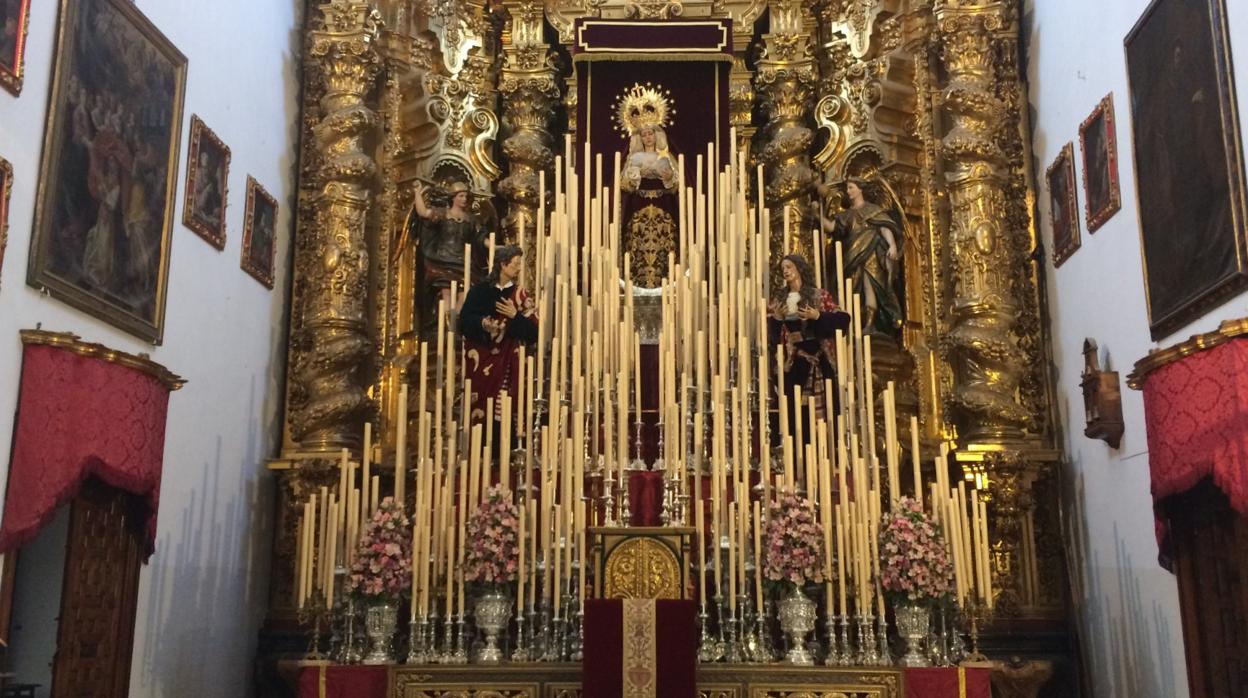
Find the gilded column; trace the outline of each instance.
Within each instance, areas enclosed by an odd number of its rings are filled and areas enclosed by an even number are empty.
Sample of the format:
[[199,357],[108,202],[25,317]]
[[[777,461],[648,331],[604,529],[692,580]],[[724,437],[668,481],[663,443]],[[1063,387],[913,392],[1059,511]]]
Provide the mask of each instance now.
[[952,304],[950,326],[942,347],[954,368],[953,392],[949,399],[962,442],[969,444],[1011,443],[1021,440],[1029,417],[1019,401],[1019,383],[1027,366],[1013,332],[1017,310],[1011,278],[1015,273],[1013,247],[1026,232],[1012,229],[1005,197],[1004,154],[997,140],[1004,121],[1004,107],[993,91],[997,78],[993,34],[1014,21],[1010,8],[1003,2],[977,0],[941,0],[935,10],[942,61],[948,76],[942,99],[950,126],[940,145],[951,208],[948,242]]
[[772,212],[772,248],[776,258],[785,248],[783,221],[784,211],[789,209],[793,236],[789,248],[810,258],[808,236],[796,234],[811,227],[807,195],[816,178],[810,163],[809,150],[814,134],[807,124],[817,78],[810,44],[809,17],[803,10],[804,3],[793,0],[771,2],[771,32],[763,36],[763,53],[756,67],[755,86],[767,119],[762,143],[756,155],[765,165],[766,201]]
[[552,139],[548,124],[560,97],[556,71],[548,58],[548,48],[542,39],[543,7],[539,2],[528,1],[514,4],[511,8],[511,32],[505,36],[504,61],[498,88],[504,100],[503,125],[511,132],[501,145],[509,163],[508,175],[498,183],[498,193],[508,202],[508,210],[503,222],[509,239],[518,240],[520,215],[524,218],[526,230],[525,240],[532,243],[540,198],[543,194],[539,189],[539,172],[550,170],[553,163]]
[[378,16],[369,3],[356,0],[335,0],[321,5],[322,26],[312,31],[307,53],[307,69],[318,77],[324,91],[320,101],[320,120],[312,130],[319,163],[315,195],[311,198],[312,220],[296,259],[296,273],[301,280],[300,307],[296,312],[303,322],[292,338],[291,430],[294,441],[305,451],[330,451],[345,447],[359,447],[360,419],[367,401],[361,369],[370,349],[366,323],[368,260],[366,225],[377,169],[369,142],[378,125],[378,115],[364,101],[373,90],[381,63],[375,45],[378,33]]

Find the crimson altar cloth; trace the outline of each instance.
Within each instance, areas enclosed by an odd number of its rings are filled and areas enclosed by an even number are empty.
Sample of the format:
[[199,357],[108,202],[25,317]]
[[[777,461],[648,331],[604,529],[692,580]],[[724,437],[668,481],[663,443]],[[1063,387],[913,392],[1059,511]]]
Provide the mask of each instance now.
[[933,667],[931,668],[909,668],[904,671],[907,698],[991,698],[990,670],[985,667]]
[[387,666],[343,665],[319,665],[306,667],[299,673],[298,686],[298,698],[385,698],[388,686],[388,670]]
[[594,599],[586,602],[584,622],[584,652],[582,666],[582,698],[692,698],[696,695],[697,633],[694,602],[689,600],[618,599]]

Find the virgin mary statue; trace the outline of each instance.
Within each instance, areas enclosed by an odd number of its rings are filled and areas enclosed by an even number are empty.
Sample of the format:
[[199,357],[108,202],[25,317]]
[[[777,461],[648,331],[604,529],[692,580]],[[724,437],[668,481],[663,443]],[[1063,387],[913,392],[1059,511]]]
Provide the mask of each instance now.
[[619,177],[625,226],[623,248],[631,254],[631,272],[634,284],[650,289],[660,286],[668,271],[668,254],[676,248],[678,206],[677,191],[679,182],[678,161],[670,150],[664,127],[670,123],[671,114],[670,99],[660,87],[636,84],[620,98],[617,108],[617,124],[629,136],[629,153]]

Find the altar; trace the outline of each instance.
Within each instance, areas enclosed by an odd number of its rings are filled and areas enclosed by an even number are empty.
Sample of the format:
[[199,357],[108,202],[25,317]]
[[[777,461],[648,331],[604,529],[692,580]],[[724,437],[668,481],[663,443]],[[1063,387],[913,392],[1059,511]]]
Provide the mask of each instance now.
[[[1032,313],[1014,281],[956,277],[975,265],[945,258],[955,247],[988,268],[1007,268],[1010,252],[995,230],[981,230],[977,246],[943,239],[970,229],[976,195],[999,204],[1002,188],[952,187],[952,223],[921,207],[942,171],[979,172],[980,162],[916,163],[917,153],[939,153],[938,138],[911,142],[913,129],[972,117],[913,97],[920,80],[982,78],[986,35],[948,44],[962,59],[925,73],[909,51],[939,62],[940,33],[957,26],[817,16],[804,3],[607,2],[579,8],[505,1],[474,9],[480,16],[438,36],[419,90],[389,81],[385,157],[377,161],[387,203],[377,210],[334,198],[335,182],[299,210],[329,220],[361,265],[323,276],[318,243],[298,248],[292,329],[290,436],[274,469],[283,477],[276,597],[310,655],[327,654],[340,663],[389,662],[390,695],[437,695],[483,684],[506,695],[575,695],[594,626],[588,611],[600,599],[658,598],[691,602],[696,684],[705,696],[796,695],[808,690],[866,696],[898,695],[927,676],[970,691],[980,671],[958,665],[984,659],[983,635],[1053,606],[1050,549],[1034,541],[1055,523],[1027,508],[1026,491],[1043,478],[1045,410],[1024,399],[1034,358],[1003,319],[986,331],[951,307]],[[908,279],[870,287],[905,314],[901,324],[865,322],[881,299],[865,292],[822,219],[841,206],[817,184],[844,186],[853,178],[890,195],[871,199],[895,242],[887,272]],[[460,308],[502,242],[524,258],[514,285],[525,292],[521,311],[535,336],[499,350],[464,333]],[[403,235],[405,216],[436,220],[448,210],[495,237],[465,247],[462,276],[445,289],[418,288],[426,250]],[[328,12],[325,63],[332,64],[387,31]],[[308,138],[326,158],[365,158],[362,132],[330,143]],[[332,99],[324,103],[318,135],[355,120]],[[502,337],[510,317],[493,316],[486,335]],[[432,198],[409,211],[405,203],[417,188]],[[474,380],[490,363],[506,380]],[[330,666],[323,681],[338,673],[379,669]],[[853,80],[888,74],[879,89]],[[347,85],[363,103],[367,85]]]
[[[429,666],[370,667],[327,665],[290,667],[297,675],[298,698],[426,698],[496,696],[507,698],[593,698],[580,692],[581,667],[574,664],[516,665],[501,669],[485,669],[474,673],[471,678],[443,667]],[[921,670],[865,669],[789,669],[758,666],[739,667],[710,666],[699,669],[697,698],[796,698],[803,695],[842,695],[846,698],[989,698],[988,668]]]

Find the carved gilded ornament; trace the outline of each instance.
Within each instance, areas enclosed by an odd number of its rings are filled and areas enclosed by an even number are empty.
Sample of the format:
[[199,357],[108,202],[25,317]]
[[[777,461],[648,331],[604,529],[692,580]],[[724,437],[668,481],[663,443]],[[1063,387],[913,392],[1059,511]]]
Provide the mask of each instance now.
[[976,5],[967,11],[950,2],[936,8],[937,26],[949,82],[943,93],[944,106],[952,124],[941,144],[951,205],[949,240],[953,298],[953,318],[949,333],[942,338],[942,347],[954,368],[954,390],[949,399],[963,437],[969,441],[1012,442],[1020,440],[1029,417],[1019,402],[1018,388],[1026,368],[1025,357],[1014,337],[1015,308],[1012,280],[1012,238],[1018,232],[1001,226],[1007,218],[1002,171],[1004,156],[996,140],[1004,115],[1003,105],[992,92],[995,78],[992,32],[1001,29],[1006,12],[1000,3]]
[[377,169],[368,143],[378,123],[377,115],[365,102],[381,66],[375,47],[379,16],[367,3],[337,0],[321,6],[325,29],[313,31],[306,61],[321,85],[320,120],[313,128],[320,191],[311,197],[311,225],[300,233],[312,243],[298,247],[295,270],[302,283],[299,315],[303,325],[292,338],[293,376],[290,425],[293,439],[306,449],[329,450],[358,444],[358,421],[367,403],[359,368],[370,349],[365,323],[365,305],[368,252],[365,239],[365,223],[371,203],[371,189]]

